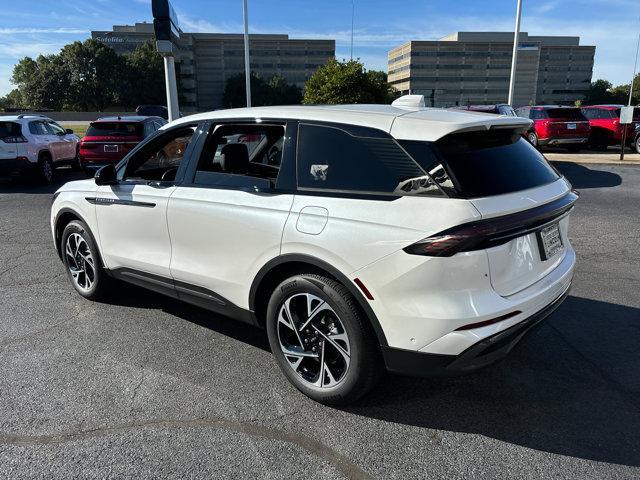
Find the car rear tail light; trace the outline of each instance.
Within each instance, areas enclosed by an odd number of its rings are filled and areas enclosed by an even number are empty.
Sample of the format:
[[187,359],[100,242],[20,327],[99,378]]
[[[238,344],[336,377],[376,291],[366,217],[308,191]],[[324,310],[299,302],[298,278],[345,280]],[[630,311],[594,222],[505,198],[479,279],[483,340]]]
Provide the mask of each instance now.
[[20,156],[16,158],[18,159],[16,160],[21,161],[29,161],[28,157]]
[[8,136],[1,139],[6,143],[28,143],[28,141],[25,137],[21,135],[16,135],[18,136]]
[[405,252],[414,255],[419,255],[439,257],[449,257],[461,252],[479,250],[503,244],[515,238],[526,235],[538,229],[542,226],[566,214],[573,206],[578,197],[578,192],[572,191],[561,198],[541,206],[507,215],[465,223],[432,235],[404,248]]

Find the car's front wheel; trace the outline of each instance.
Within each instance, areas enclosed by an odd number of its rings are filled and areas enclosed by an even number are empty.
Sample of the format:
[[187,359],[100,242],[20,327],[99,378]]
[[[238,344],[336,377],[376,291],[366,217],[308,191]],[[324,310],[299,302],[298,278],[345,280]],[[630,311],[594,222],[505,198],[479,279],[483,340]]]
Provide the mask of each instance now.
[[374,386],[382,371],[380,355],[375,336],[348,289],[333,279],[314,274],[299,274],[284,281],[273,292],[267,308],[267,330],[271,349],[282,371],[299,390],[320,403],[336,405],[354,402]]
[[77,292],[84,297],[93,300],[101,298],[107,293],[110,283],[110,279],[101,265],[96,245],[87,227],[83,222],[75,220],[66,225],[61,238],[61,249],[63,260],[70,282]]
[[636,153],[640,154],[640,135],[637,135],[635,139],[634,146]]

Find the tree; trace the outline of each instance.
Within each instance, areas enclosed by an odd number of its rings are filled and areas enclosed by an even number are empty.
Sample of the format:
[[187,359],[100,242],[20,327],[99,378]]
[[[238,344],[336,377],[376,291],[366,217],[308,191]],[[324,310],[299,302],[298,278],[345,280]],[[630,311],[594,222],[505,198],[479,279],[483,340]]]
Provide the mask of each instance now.
[[149,41],[139,45],[132,53],[125,55],[126,70],[121,78],[121,83],[117,100],[120,105],[131,107],[146,104],[166,104],[166,98],[163,59],[154,46],[153,42]]
[[15,108],[20,109],[28,107],[24,102],[21,92],[17,89],[14,89],[3,97],[0,97],[0,109]]
[[[274,75],[269,81],[265,81],[262,77],[254,72],[251,72],[250,80],[251,84],[252,106],[281,105],[299,104],[302,98],[302,93],[300,88],[294,85],[288,84],[285,78],[279,75]],[[245,74],[241,73],[228,78],[225,84],[225,88],[222,101],[225,108],[236,108],[246,106]]]
[[303,103],[308,104],[339,104],[362,103],[390,103],[395,96],[394,90],[387,81],[387,75],[380,71],[366,71],[362,63],[355,60],[340,62],[335,59],[330,59],[327,64],[319,68],[305,84]]
[[[608,80],[599,79],[592,83],[590,88],[585,97],[584,104],[588,105],[605,104],[628,104],[630,84],[619,85],[615,87]],[[632,100],[632,105],[637,105],[640,101],[640,74],[635,76]]]
[[64,74],[68,77],[69,100],[67,108],[76,108],[84,111],[91,110],[103,111],[106,107],[112,105],[116,102],[122,84],[120,80],[123,76],[126,68],[124,58],[119,56],[113,49],[93,39],[89,39],[84,42],[77,41],[63,47],[59,55],[65,70]]

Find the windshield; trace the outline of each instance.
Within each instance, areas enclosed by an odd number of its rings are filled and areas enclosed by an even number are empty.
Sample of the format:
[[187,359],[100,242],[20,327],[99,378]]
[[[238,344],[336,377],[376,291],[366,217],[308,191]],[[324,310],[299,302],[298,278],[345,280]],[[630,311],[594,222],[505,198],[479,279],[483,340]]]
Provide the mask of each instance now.
[[143,132],[143,125],[138,122],[94,122],[87,128],[86,136],[123,136],[128,135],[142,136]]
[[4,138],[17,136],[22,135],[21,127],[20,124],[12,122],[0,122],[0,138]]
[[582,113],[580,109],[576,108],[555,108],[548,110],[548,114],[549,118],[554,119],[570,120],[581,121],[586,121],[586,117]]
[[446,191],[454,185],[458,195],[467,198],[474,198],[499,195],[533,188],[553,182],[560,178],[542,155],[514,130],[500,131],[456,133],[448,135],[434,143],[415,141],[402,141],[401,144],[424,169],[433,173],[434,178]]

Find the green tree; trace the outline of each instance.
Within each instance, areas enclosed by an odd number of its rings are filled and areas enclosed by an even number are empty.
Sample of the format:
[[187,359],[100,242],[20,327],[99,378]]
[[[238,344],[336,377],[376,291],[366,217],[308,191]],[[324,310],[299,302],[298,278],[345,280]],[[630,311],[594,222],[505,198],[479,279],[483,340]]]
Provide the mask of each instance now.
[[29,106],[25,104],[21,92],[17,89],[13,89],[7,94],[3,97],[0,97],[0,109],[4,110],[8,108],[26,108]]
[[330,59],[327,64],[319,68],[305,84],[303,103],[308,104],[342,104],[365,103],[390,103],[396,95],[388,82],[386,73],[378,71],[366,71],[363,64],[356,60],[341,62],[335,59]]
[[164,71],[162,56],[155,49],[153,42],[149,41],[138,46],[134,51],[124,57],[125,70],[120,78],[117,101],[120,105],[130,107],[146,104],[166,104],[166,97]]
[[[262,77],[254,72],[251,72],[250,81],[251,83],[252,105],[256,106],[299,104],[302,98],[302,93],[300,88],[294,85],[288,84],[285,78],[279,75],[274,75],[269,81],[265,81]],[[236,108],[246,106],[245,73],[240,73],[228,78],[225,84],[225,88],[223,96],[223,106],[227,108]]]
[[[619,85],[614,87],[608,80],[599,79],[592,83],[590,88],[585,97],[584,105],[609,104],[628,104],[630,84]],[[631,104],[636,106],[640,101],[640,73],[635,77],[634,86]]]
[[84,111],[91,110],[103,111],[106,107],[115,104],[118,98],[122,84],[121,80],[126,70],[125,59],[117,54],[113,49],[93,39],[89,39],[84,42],[74,42],[64,47],[59,54],[64,70],[63,75],[68,77],[69,81],[68,86],[69,91],[67,108],[79,109]]

